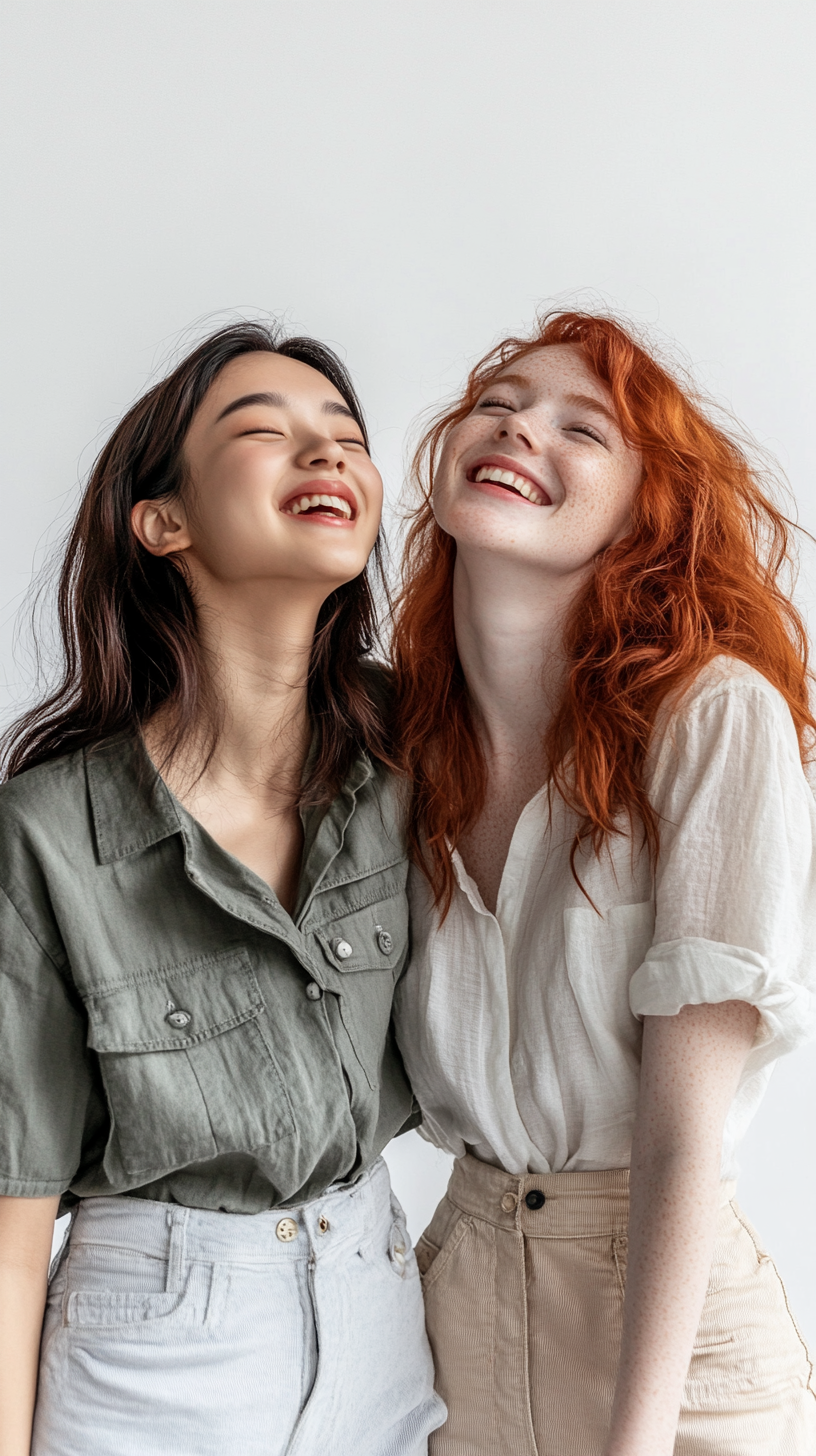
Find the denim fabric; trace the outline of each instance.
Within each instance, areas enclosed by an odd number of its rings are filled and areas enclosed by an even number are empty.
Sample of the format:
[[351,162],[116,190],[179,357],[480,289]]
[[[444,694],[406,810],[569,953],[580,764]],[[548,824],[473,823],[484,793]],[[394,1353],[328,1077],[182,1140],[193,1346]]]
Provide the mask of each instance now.
[[357,1184],[296,1207],[246,1217],[121,1197],[84,1200],[75,1217],[66,1253],[51,1281],[44,1330],[32,1456],[285,1456],[425,1456],[428,1435],[442,1423],[446,1409],[435,1393],[417,1268],[401,1209],[391,1192],[387,1169],[381,1160]]

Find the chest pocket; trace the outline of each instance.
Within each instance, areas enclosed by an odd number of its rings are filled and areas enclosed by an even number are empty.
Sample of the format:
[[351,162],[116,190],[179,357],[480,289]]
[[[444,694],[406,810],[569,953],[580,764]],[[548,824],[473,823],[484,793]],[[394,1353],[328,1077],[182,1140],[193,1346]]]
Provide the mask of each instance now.
[[389,1029],[394,989],[408,956],[408,906],[405,888],[401,888],[363,907],[337,915],[314,933],[327,962],[337,974],[332,980],[338,991],[341,1016],[358,1060],[372,1089],[379,1087],[381,1065]]
[[127,1175],[157,1175],[227,1152],[242,1151],[274,1143],[294,1132],[293,1118],[280,1075],[259,1026],[266,1009],[246,951],[234,948],[216,954],[142,973],[87,998],[89,1024],[88,1043],[98,1054],[113,1124],[106,1160],[118,1157]]

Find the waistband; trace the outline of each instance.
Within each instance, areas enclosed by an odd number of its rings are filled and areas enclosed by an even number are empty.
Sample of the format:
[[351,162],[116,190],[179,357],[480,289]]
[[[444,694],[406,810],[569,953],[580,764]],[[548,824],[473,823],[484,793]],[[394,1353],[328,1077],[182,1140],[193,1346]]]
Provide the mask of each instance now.
[[264,1264],[307,1259],[337,1251],[352,1242],[363,1240],[387,1218],[393,1220],[391,1187],[387,1166],[381,1158],[353,1186],[332,1190],[303,1205],[253,1214],[238,1214],[192,1208],[122,1195],[83,1199],[76,1211],[70,1233],[70,1244],[101,1244],[172,1261],[181,1258],[225,1263]]
[[[629,1169],[619,1169],[514,1175],[467,1155],[455,1161],[447,1193],[449,1200],[463,1212],[500,1228],[523,1233],[526,1237],[571,1239],[601,1236],[623,1236],[627,1233],[629,1210]],[[734,1197],[736,1182],[729,1180],[720,1184],[720,1203],[725,1204]]]

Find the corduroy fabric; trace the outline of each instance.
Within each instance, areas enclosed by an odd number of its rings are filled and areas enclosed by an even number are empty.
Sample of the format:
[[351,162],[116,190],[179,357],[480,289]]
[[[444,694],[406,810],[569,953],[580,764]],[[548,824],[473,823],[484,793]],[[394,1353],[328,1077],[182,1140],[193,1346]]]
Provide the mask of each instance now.
[[[437,1369],[437,1388],[449,1408],[448,1420],[429,1441],[430,1456],[600,1456],[608,1430],[619,1356],[626,1271],[628,1211],[628,1170],[513,1176],[468,1156],[456,1161],[448,1191],[416,1249],[426,1302],[426,1321]],[[793,1320],[779,1274],[734,1200],[735,1184],[723,1183],[712,1269],[679,1420],[674,1456],[813,1456],[816,1451],[816,1392],[811,1359]],[[545,1195],[541,1208],[530,1208],[524,1200],[533,1189]]]

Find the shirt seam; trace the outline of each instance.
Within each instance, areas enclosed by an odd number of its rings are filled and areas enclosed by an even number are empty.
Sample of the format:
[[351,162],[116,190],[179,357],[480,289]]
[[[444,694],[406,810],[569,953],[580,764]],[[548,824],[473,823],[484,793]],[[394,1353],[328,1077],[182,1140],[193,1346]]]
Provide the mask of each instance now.
[[32,939],[49,962],[62,977],[66,967],[58,962],[42,943],[40,939],[18,907],[6,887],[0,884],[0,892],[6,900]]

